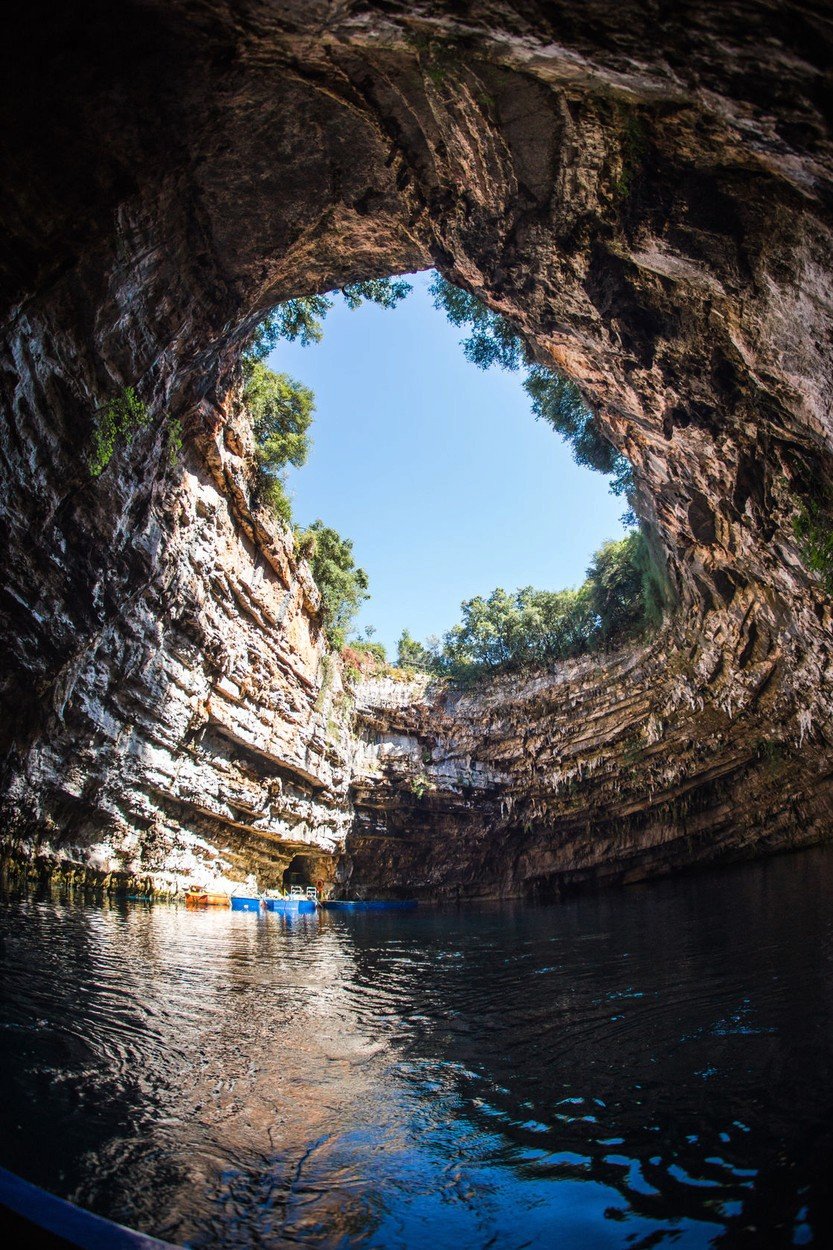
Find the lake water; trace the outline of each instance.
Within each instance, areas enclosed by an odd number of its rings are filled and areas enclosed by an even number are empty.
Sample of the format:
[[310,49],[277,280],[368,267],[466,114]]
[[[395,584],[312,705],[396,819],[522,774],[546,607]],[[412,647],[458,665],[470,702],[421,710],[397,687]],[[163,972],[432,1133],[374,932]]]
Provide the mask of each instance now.
[[833,853],[832,848],[544,906],[501,905],[395,913],[320,913],[295,919],[141,904],[7,898],[0,913],[0,1163],[65,1197],[126,1224],[191,1247],[292,1247],[580,1248],[833,1246]]

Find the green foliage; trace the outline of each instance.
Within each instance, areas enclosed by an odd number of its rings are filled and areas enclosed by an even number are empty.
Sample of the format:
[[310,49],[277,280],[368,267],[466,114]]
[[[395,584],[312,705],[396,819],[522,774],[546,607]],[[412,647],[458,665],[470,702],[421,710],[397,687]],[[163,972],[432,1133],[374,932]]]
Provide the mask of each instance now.
[[328,693],[331,687],[334,670],[334,662],[330,653],[326,653],[321,657],[320,676],[320,684],[318,694],[316,698],[315,707],[315,711],[322,711],[324,707]]
[[616,189],[620,197],[625,198],[629,195],[635,178],[647,155],[649,144],[647,131],[644,122],[637,114],[629,112],[624,121],[620,142],[621,171],[616,182]]
[[[323,335],[322,321],[335,302],[330,295],[314,295],[291,299],[279,305],[268,314],[256,329],[246,349],[246,355],[250,360],[263,361],[281,340],[298,341],[304,346],[320,341]],[[380,278],[345,285],[340,292],[351,310],[357,309],[366,300],[387,309],[393,308],[412,288],[404,279]]]
[[348,681],[355,682],[362,678],[370,678],[388,675],[390,670],[384,645],[364,640],[351,640],[342,648],[341,655],[344,674]]
[[325,316],[333,301],[322,295],[289,299],[271,311],[258,326],[247,347],[246,354],[249,358],[261,361],[265,359],[280,340],[299,341],[304,347],[321,340],[323,333],[320,319]]
[[[545,421],[570,444],[575,462],[613,477],[611,492],[629,497],[634,493],[631,465],[613,446],[600,429],[593,413],[587,406],[576,384],[563,375],[534,362],[522,337],[503,316],[487,308],[479,299],[455,286],[437,273],[430,285],[435,307],[444,312],[453,325],[470,327],[470,332],[462,342],[465,357],[479,367],[485,369],[495,365],[509,371],[527,368],[524,388],[530,398],[535,417]],[[627,522],[635,525],[635,518],[628,514]]]
[[314,532],[295,529],[295,547],[296,553],[300,558],[310,561],[315,553],[316,547],[316,537]]
[[[298,340],[305,346],[321,340],[323,333],[322,320],[335,303],[331,294],[295,298],[276,307],[257,328],[243,357],[244,397],[250,413],[258,449],[258,497],[289,525],[291,521],[291,504],[286,494],[284,470],[289,463],[299,468],[306,462],[309,446],[308,432],[314,410],[314,397],[308,389],[286,375],[274,373],[262,362],[280,340]],[[318,520],[306,530],[296,532],[296,551],[309,561],[322,598],[322,619],[329,642],[336,650],[344,647],[346,632],[361,603],[367,598],[368,580],[366,573],[354,565],[351,542]],[[381,278],[347,284],[339,291],[351,311],[368,301],[390,310],[412,289],[404,279]],[[379,644],[367,644],[378,649]]]
[[172,467],[177,463],[182,452],[184,441],[183,430],[181,421],[179,417],[173,417],[169,419],[167,430],[167,442],[168,462]]
[[648,601],[646,579],[650,576],[652,565],[646,540],[641,531],[635,531],[622,540],[606,542],[593,556],[585,584],[594,621],[593,645],[605,646],[641,632],[654,612],[653,597]]
[[340,650],[345,644],[346,632],[361,605],[368,597],[368,575],[354,564],[351,541],[343,538],[333,529],[316,520],[309,528],[298,535],[299,549],[306,549],[314,578],[322,597],[322,620],[328,639],[333,647]]
[[665,560],[657,541],[655,532],[646,526],[638,530],[640,541],[632,547],[632,557],[641,574],[642,610],[645,633],[655,632],[661,625],[666,613],[674,603],[675,593],[667,575]]
[[607,543],[594,555],[585,581],[579,589],[550,592],[527,587],[510,594],[499,587],[487,598],[478,596],[461,604],[462,620],[445,635],[442,646],[431,650],[414,641],[406,630],[399,642],[399,665],[424,669],[463,684],[488,673],[546,668],[555,662],[613,646],[642,635],[659,624],[668,601],[667,585],[643,531],[635,531],[621,540]]
[[273,372],[260,360],[247,357],[244,361],[244,400],[251,417],[257,449],[258,473],[257,498],[286,523],[291,524],[291,505],[286,493],[284,470],[289,463],[300,468],[306,461],[309,449],[309,428],[314,414],[314,395],[308,388],[286,375]]
[[426,773],[422,772],[411,778],[408,783],[408,787],[410,791],[417,800],[421,800],[425,794],[436,789],[436,785],[430,779]]
[[533,412],[537,419],[542,419],[570,443],[576,463],[611,476],[615,475],[617,493],[626,493],[630,479],[630,466],[601,432],[593,414],[584,402],[578,387],[570,380],[540,365],[533,365],[523,385],[531,399]]
[[485,672],[540,667],[552,660],[565,658],[585,650],[593,628],[593,619],[585,590],[548,592],[526,587],[511,594],[498,587],[488,598],[478,596],[461,604],[462,621],[446,634],[439,658],[438,670],[459,681]]
[[275,373],[259,361],[245,361],[244,366],[244,399],[252,420],[253,429],[263,463],[279,468],[291,463],[294,467],[302,467],[306,462],[309,450],[309,430],[315,409],[314,395],[310,389],[285,374]]
[[386,649],[383,643],[364,640],[351,640],[347,646],[350,650],[360,655],[369,657],[378,665],[387,665],[387,654]]
[[339,290],[351,310],[357,309],[366,301],[373,303],[385,309],[393,309],[413,288],[406,280],[388,277],[367,280],[346,285]]
[[146,405],[139,398],[132,386],[124,389],[121,393],[110,400],[96,413],[90,454],[88,463],[91,477],[98,478],[107,467],[119,443],[130,439],[138,430],[147,426],[150,420],[150,414]]
[[798,541],[803,561],[810,570],[818,574],[826,592],[833,594],[833,495],[825,487],[803,500],[793,519],[793,530]]
[[422,671],[433,671],[436,665],[436,658],[433,652],[412,637],[408,630],[404,629],[397,643],[397,666],[404,669],[414,669]]
[[445,313],[449,321],[457,327],[470,327],[470,333],[462,341],[465,358],[480,368],[485,369],[495,365],[509,371],[517,371],[520,367],[531,363],[531,356],[522,338],[507,319],[490,309],[475,296],[457,287],[436,272],[432,280],[430,288],[435,308]]
[[272,473],[264,469],[259,473],[256,491],[256,499],[259,504],[267,509],[287,526],[291,526],[293,522],[291,501],[287,493],[285,480],[282,475]]

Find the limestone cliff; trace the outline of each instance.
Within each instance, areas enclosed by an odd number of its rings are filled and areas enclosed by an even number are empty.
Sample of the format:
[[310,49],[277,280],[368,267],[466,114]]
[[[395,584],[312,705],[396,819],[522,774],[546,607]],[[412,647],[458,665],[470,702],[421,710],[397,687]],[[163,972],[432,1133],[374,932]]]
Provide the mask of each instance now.
[[[348,706],[340,674],[318,623],[318,593],[307,566],[296,558],[292,534],[251,504],[253,446],[248,418],[239,408],[202,441],[201,452],[168,467],[163,511],[152,510],[130,532],[131,555],[140,549],[150,565],[145,577],[62,670],[48,692],[45,727],[17,755],[6,793],[7,839],[18,852],[56,857],[76,880],[151,878],[157,889],[176,889],[191,879],[240,879],[253,872],[262,885],[280,885],[284,869],[297,851],[322,857],[325,878],[332,851],[342,848],[348,825]],[[130,493],[133,468],[126,477],[104,482]]]
[[[54,7],[34,1],[10,33],[3,107],[2,297],[2,666],[0,731],[7,838],[39,835],[92,863],[97,846],[119,847],[124,865],[186,867],[207,858],[232,873],[276,874],[296,847],[348,848],[340,870],[356,885],[466,893],[554,889],[563,882],[633,876],[825,837],[831,816],[831,600],[794,528],[808,514],[825,534],[831,523],[831,18],[826,4],[590,2],[399,3],[167,2]],[[337,674],[326,681],[312,584],[248,498],[246,426],[233,401],[239,347],[261,314],[281,298],[432,264],[518,322],[539,356],[573,375],[637,475],[642,512],[656,525],[679,599],[679,616],[652,646],[475,694],[362,690],[352,731]],[[155,417],[94,482],[84,464],[95,410],[132,384]],[[163,433],[171,415],[184,423],[187,454],[170,466]]]

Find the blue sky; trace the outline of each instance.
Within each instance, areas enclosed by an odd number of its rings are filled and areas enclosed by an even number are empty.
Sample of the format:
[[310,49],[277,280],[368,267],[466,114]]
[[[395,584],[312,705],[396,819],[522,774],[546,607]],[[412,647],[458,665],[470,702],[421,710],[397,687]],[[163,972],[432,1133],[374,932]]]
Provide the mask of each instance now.
[[353,541],[356,561],[369,572],[371,597],[357,620],[357,630],[371,623],[391,653],[404,626],[419,640],[448,630],[459,618],[460,601],[501,586],[508,590],[527,585],[553,590],[581,583],[592,552],[607,539],[621,536],[624,501],[609,495],[606,477],[574,464],[568,446],[548,427],[533,418],[519,375],[477,368],[466,361],[459,343],[462,332],[433,307],[428,290],[430,274],[411,275],[414,291],[393,311],[366,304],[351,313],[340,299],[325,320],[323,342],[305,348],[296,343],[280,343],[267,363],[307,384],[317,395],[312,448],[306,467],[289,472],[288,485],[296,521],[305,525],[318,517]]

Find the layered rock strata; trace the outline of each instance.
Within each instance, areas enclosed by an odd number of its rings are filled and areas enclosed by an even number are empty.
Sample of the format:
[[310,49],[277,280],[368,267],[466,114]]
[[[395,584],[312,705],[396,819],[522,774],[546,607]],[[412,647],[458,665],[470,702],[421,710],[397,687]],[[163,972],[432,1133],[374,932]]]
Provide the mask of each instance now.
[[[553,888],[561,881],[628,876],[825,837],[831,813],[831,600],[795,530],[802,517],[831,532],[831,19],[826,5],[803,4],[495,3],[172,3],[54,6],[34,2],[9,34],[3,108],[1,543],[2,547],[0,742],[6,839],[39,837],[105,868],[258,872],[271,882],[298,847],[348,851],[341,870],[352,882],[470,893]],[[336,677],[327,677],[310,579],[251,503],[248,433],[233,404],[240,347],[262,313],[281,299],[432,264],[518,322],[538,356],[577,379],[609,437],[634,463],[642,512],[658,533],[680,607],[675,623],[649,648],[462,697],[417,691],[404,707],[365,690],[352,732]],[[85,461],[97,409],[133,385],[153,417],[95,481]],[[185,429],[186,455],[172,466],[165,434],[175,418]],[[376,760],[374,735],[401,747]]]
[[255,875],[261,888],[280,886],[286,868],[296,853],[311,854],[324,878],[332,874],[332,853],[343,846],[348,826],[348,706],[337,661],[331,656],[318,619],[319,595],[306,565],[295,558],[293,536],[263,512],[250,508],[251,434],[245,414],[238,411],[203,442],[203,454],[172,463],[163,521],[152,515],[130,536],[151,562],[152,573],[77,654],[52,691],[47,726],[18,755],[6,789],[7,840],[20,857],[40,854],[78,880],[77,865],[91,869],[81,880],[175,893],[193,879],[226,884]]
[[804,687],[785,695],[782,679],[785,656],[742,615],[734,623],[745,639],[737,665],[726,665],[726,638],[711,633],[719,624],[710,613],[698,648],[685,649],[674,625],[648,645],[566,663],[552,674],[499,679],[464,694],[424,683],[403,692],[384,682],[365,682],[359,693],[358,724],[365,748],[357,755],[353,786],[356,812],[340,874],[368,891],[407,890],[428,897],[551,896],[582,885],[632,882],[690,866],[806,845],[829,837],[833,784],[828,763],[812,746],[818,741],[812,669],[803,670]]

